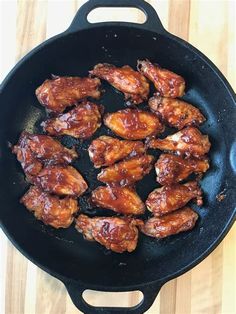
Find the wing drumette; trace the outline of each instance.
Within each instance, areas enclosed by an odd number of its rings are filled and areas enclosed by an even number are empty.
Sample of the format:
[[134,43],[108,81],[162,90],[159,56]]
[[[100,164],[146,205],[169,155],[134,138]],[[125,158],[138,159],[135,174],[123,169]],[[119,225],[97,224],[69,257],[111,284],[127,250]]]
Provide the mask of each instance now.
[[21,135],[17,145],[13,146],[13,151],[17,156],[18,161],[20,162],[25,173],[28,179],[38,174],[41,170],[44,164],[64,164],[71,163],[74,159],[78,157],[77,152],[73,149],[68,149],[65,147],[58,141],[50,136],[37,134],[31,134],[24,131]]
[[157,116],[153,113],[145,111],[134,109],[123,109],[125,110],[120,110],[114,113],[110,113],[105,115],[104,120],[104,124],[109,128],[117,135],[125,139],[132,140],[138,140],[143,139],[147,137],[154,136],[163,131],[164,127]]
[[204,156],[205,154],[209,152],[211,144],[210,143],[207,135],[203,135],[197,128],[193,127],[187,127],[172,135],[167,136],[165,139],[153,139],[149,142],[148,146],[151,148],[160,149],[160,150],[176,152],[177,154],[182,155],[198,157]]
[[192,173],[203,173],[207,171],[209,167],[209,162],[207,158],[201,159],[191,158],[185,159],[179,156],[174,155],[170,154],[161,154],[155,165],[155,168],[157,176],[157,181],[162,185],[168,185],[179,182],[185,179]]
[[160,217],[153,217],[147,220],[144,225],[140,225],[140,230],[145,234],[151,237],[158,238],[162,238],[192,229],[195,225],[198,218],[198,214],[189,207],[185,207],[181,209],[167,215]]
[[64,114],[62,114],[55,118],[49,119],[45,121],[41,124],[46,132],[52,135],[69,135],[78,138],[85,139],[91,137],[95,132],[101,125],[101,116],[102,106],[89,102],[85,102],[80,104],[75,108],[68,112]]
[[134,70],[129,66],[124,66],[120,68],[114,66],[114,65],[103,63],[105,64],[97,64],[94,68],[90,73],[91,74],[107,81],[114,87],[120,91],[124,93],[126,100],[130,100],[132,103],[137,104],[141,103],[147,100],[149,92],[149,84],[145,77],[140,73]]
[[120,140],[119,139],[104,135],[92,141],[92,142],[88,149],[89,155],[91,160],[96,168],[99,168],[103,166],[108,166],[112,165],[116,162],[129,156],[131,157],[145,153],[145,148],[144,144],[140,141],[136,141]]
[[149,99],[149,106],[153,112],[157,113],[165,123],[167,123],[170,127],[174,127],[180,130],[181,129],[187,126],[197,126],[204,122],[206,119],[201,113],[199,109],[188,103],[181,100],[169,98],[164,98],[159,96],[155,96]]
[[47,192],[52,193],[59,195],[66,195],[78,197],[85,192],[88,187],[86,183],[80,173],[74,168],[70,166],[45,166],[40,172],[32,181],[36,185],[42,189]]
[[97,206],[109,209],[121,214],[130,215],[139,215],[144,213],[145,208],[144,204],[138,195],[133,188],[129,187],[122,187],[100,186],[92,192],[91,202]]
[[100,97],[99,87],[101,83],[99,79],[95,78],[66,77],[59,77],[55,76],[53,79],[44,81],[42,85],[38,87],[36,91],[36,95],[40,103],[45,106],[48,110],[56,113],[60,113],[64,111],[66,107],[71,106],[75,104],[80,100],[89,97],[95,98],[96,99]]
[[90,218],[85,215],[80,215],[76,220],[76,227],[77,231],[83,234],[86,239],[92,241],[96,241],[107,248],[115,252],[120,253],[127,251],[130,252],[134,251],[137,245],[138,237],[138,230],[137,226],[144,224],[142,220],[130,218],[112,217],[98,217]]
[[174,98],[183,96],[185,88],[185,82],[183,78],[181,76],[174,73],[166,69],[164,69],[155,64],[153,64],[148,60],[138,60],[138,70],[150,80],[154,83],[155,87],[160,94],[161,96]]
[[196,181],[192,181],[184,184],[174,184],[169,186],[165,186],[156,189],[150,193],[146,201],[146,205],[149,211],[151,211],[154,215],[158,217],[176,210],[186,205],[191,199],[196,199],[198,205],[202,205],[202,192]]
[[35,186],[31,186],[29,190],[26,193],[21,199],[21,203],[23,203],[27,208],[29,210],[33,212],[36,218],[42,221],[47,225],[51,225],[55,228],[65,228],[69,227],[73,220],[74,219],[73,214],[79,210],[78,205],[76,200],[70,197],[65,197],[64,199],[60,199],[58,196],[47,194],[49,193],[44,192],[39,188]]
[[142,179],[145,175],[149,173],[153,165],[154,157],[150,155],[142,155],[144,156],[130,158],[130,159],[122,161],[112,166],[108,167],[104,169],[98,174],[97,179],[102,182],[106,183],[110,185],[118,185],[123,186],[130,185]]

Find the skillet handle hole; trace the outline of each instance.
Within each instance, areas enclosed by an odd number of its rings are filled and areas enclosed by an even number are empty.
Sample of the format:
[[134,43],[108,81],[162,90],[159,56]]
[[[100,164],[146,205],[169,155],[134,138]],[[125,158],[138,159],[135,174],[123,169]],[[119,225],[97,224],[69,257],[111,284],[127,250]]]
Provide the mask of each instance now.
[[86,303],[87,303],[92,306],[97,307],[132,307],[136,306],[141,303],[144,297],[143,298],[143,293],[140,291],[118,292],[104,292],[92,290],[85,290],[82,295],[82,296]]
[[[141,24],[145,23],[147,19],[146,16],[143,11],[137,8],[128,8],[122,7],[124,8],[116,7],[111,8],[105,7],[99,7],[101,8],[96,8],[94,9],[88,14],[87,18],[90,23],[111,22],[119,21],[120,22],[130,22],[134,23]],[[105,21],[104,19],[105,16]]]

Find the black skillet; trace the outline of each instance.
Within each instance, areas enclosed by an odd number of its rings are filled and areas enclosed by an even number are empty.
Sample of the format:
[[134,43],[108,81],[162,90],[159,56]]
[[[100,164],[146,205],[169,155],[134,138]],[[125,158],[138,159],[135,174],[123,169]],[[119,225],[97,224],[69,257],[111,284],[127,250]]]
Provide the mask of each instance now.
[[[199,263],[220,243],[231,227],[235,218],[236,156],[236,136],[235,125],[236,117],[235,94],[227,81],[211,61],[191,45],[167,32],[163,27],[154,9],[147,3],[141,0],[97,0],[89,1],[81,7],[67,31],[45,42],[24,57],[8,75],[1,86],[0,95],[1,110],[0,119],[0,162],[1,166],[0,187],[0,217],[3,230],[16,247],[34,263],[64,283],[75,305],[84,313],[142,313],[150,307],[162,285],[169,280],[182,274]],[[194,230],[161,240],[157,240],[141,235],[137,250],[130,254],[118,254],[107,251],[97,243],[88,242],[72,227],[65,230],[56,230],[39,222],[19,203],[19,199],[28,188],[21,168],[8,147],[9,142],[16,143],[21,131],[25,129],[35,132],[41,132],[39,124],[46,117],[44,109],[39,105],[34,93],[37,86],[52,74],[86,76],[89,69],[99,62],[107,62],[119,66],[127,64],[135,67],[137,59],[147,58],[183,76],[187,83],[187,91],[184,99],[198,106],[207,118],[207,122],[201,127],[202,132],[209,134],[213,146],[210,153],[211,169],[205,176],[201,183],[205,197],[204,207],[196,209],[200,216],[199,222]],[[92,307],[84,301],[82,294],[85,289],[92,289],[104,291],[126,291],[139,290],[143,292],[143,301],[135,307],[127,308],[112,308]],[[146,14],[147,20],[143,25],[122,22],[90,24],[87,20],[88,13],[95,7],[135,7],[140,9]],[[61,139],[68,147],[76,143],[81,157],[75,165],[87,179],[91,189],[100,184],[96,181],[96,173],[88,159],[86,149],[90,141],[80,142],[67,137]],[[123,96],[105,83],[106,92],[101,100],[107,113],[125,107]],[[153,172],[136,186],[143,200],[156,185]],[[80,201],[82,211],[94,215],[95,211],[89,208],[87,201],[87,194]],[[227,197],[220,202],[215,198],[222,190]],[[103,127],[93,137],[107,132]],[[97,214],[105,214],[98,210]]]

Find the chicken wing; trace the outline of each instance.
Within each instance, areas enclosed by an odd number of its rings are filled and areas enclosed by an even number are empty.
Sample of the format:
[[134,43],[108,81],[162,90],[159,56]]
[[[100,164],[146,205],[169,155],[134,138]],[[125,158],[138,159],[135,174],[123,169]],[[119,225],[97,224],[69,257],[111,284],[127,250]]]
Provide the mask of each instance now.
[[112,165],[116,162],[127,157],[131,157],[143,154],[145,153],[145,148],[144,144],[140,141],[136,141],[120,140],[119,139],[104,135],[92,141],[92,142],[88,149],[89,155],[91,160],[96,168],[99,168],[103,166],[108,166]]
[[193,127],[187,127],[172,135],[167,136],[165,139],[152,139],[148,144],[149,147],[166,151],[170,151],[175,152],[180,155],[186,155],[187,157],[191,156],[198,157],[204,156],[205,154],[209,152],[211,145],[209,141],[208,135],[203,135],[197,128]]
[[97,179],[102,182],[106,183],[110,185],[116,185],[125,186],[130,185],[140,180],[149,173],[153,165],[154,157],[150,155],[142,155],[144,156],[130,158],[130,159],[122,161],[112,166],[108,167],[104,169],[98,174]]
[[35,186],[31,186],[27,193],[21,198],[21,203],[23,203],[30,211],[34,212],[35,217],[40,220],[44,222],[44,224],[53,226],[55,228],[66,228],[70,226],[74,218],[73,215],[75,213],[79,210],[78,205],[76,200],[70,197],[66,197],[63,199],[61,199],[57,196],[51,195],[43,191],[39,188]]
[[157,116],[150,112],[134,109],[123,109],[125,110],[120,110],[114,113],[110,113],[105,115],[104,120],[104,124],[109,128],[117,135],[125,139],[132,140],[138,140],[143,139],[147,137],[154,136],[164,131],[164,127]]
[[137,245],[138,237],[138,230],[137,226],[144,224],[142,220],[130,218],[112,217],[98,217],[90,218],[82,214],[76,220],[76,227],[77,231],[83,234],[86,239],[92,241],[96,241],[107,248],[115,252],[120,253],[127,251],[130,252],[134,251]]
[[150,193],[146,201],[146,205],[149,211],[151,211],[154,215],[158,217],[176,210],[186,205],[190,200],[195,199],[197,200],[197,203],[200,207],[202,204],[202,192],[196,181],[192,181],[184,184],[174,184],[170,186],[165,186],[156,189]]
[[25,174],[29,181],[33,176],[37,175],[41,170],[43,166],[42,162],[36,158],[34,157],[33,153],[30,148],[28,142],[28,133],[26,132],[22,132],[19,139],[17,144],[12,147],[12,152],[17,155],[17,159],[21,164],[22,168],[25,173]]
[[66,77],[62,77],[54,76],[53,79],[44,81],[44,83],[36,89],[36,95],[40,103],[46,107],[50,111],[57,113],[62,113],[66,107],[71,106],[75,104],[80,100],[85,98],[90,97],[97,99],[100,97],[99,87],[101,83],[99,79],[95,78]]
[[149,106],[153,112],[157,113],[161,120],[168,124],[170,127],[174,127],[180,130],[181,129],[187,126],[197,126],[204,122],[206,119],[201,113],[199,109],[188,103],[181,100],[169,98],[164,98],[159,96],[155,96],[149,99]]
[[29,180],[31,176],[34,176],[38,174],[42,168],[44,164],[66,164],[72,162],[72,160],[78,157],[77,152],[73,149],[68,149],[62,145],[59,141],[50,137],[51,136],[31,134],[24,131],[21,135],[17,145],[13,146],[12,150],[17,156],[18,161],[20,162],[25,173]]
[[91,137],[95,132],[101,125],[101,114],[103,107],[93,103],[89,102],[84,102],[76,107],[70,111],[64,114],[59,115],[58,117],[49,119],[41,123],[45,132],[49,133],[51,135],[69,135],[78,138],[85,139]]
[[130,101],[135,104],[139,104],[147,100],[149,93],[149,83],[143,75],[138,72],[133,70],[130,66],[125,66],[118,68],[113,65],[104,63],[105,64],[97,64],[94,68],[90,73],[91,74],[107,81],[114,87],[125,94],[125,99]]
[[151,237],[158,238],[162,238],[192,229],[195,225],[198,218],[198,214],[189,207],[184,207],[184,208],[164,216],[160,217],[154,217],[147,220],[144,225],[140,225],[140,230],[145,234]]
[[57,164],[65,164],[70,163],[76,158],[78,158],[78,154],[76,153],[75,149],[68,149],[65,147],[57,140],[56,139],[46,135],[37,134],[39,135],[32,134],[25,132],[27,137],[28,137],[28,145],[33,153],[34,157],[44,162],[44,163]]
[[202,173],[206,172],[209,168],[209,162],[208,158],[200,159],[193,158],[183,159],[182,157],[170,154],[161,154],[155,165],[155,168],[157,176],[157,181],[162,185],[168,185],[179,182],[185,179],[192,173]]
[[160,67],[156,64],[152,64],[149,60],[138,60],[138,64],[137,66],[138,70],[150,80],[153,82],[155,87],[160,94],[161,96],[173,98],[179,97],[183,96],[185,88],[185,82],[183,78],[181,76],[174,73],[166,69],[164,69]]
[[144,213],[145,209],[145,205],[140,198],[133,188],[127,187],[122,187],[100,186],[92,192],[92,196],[91,199],[92,203],[99,207],[106,208],[122,214],[129,215],[139,215]]
[[47,192],[52,193],[59,195],[66,195],[78,197],[86,191],[88,187],[86,183],[80,173],[74,168],[70,166],[63,166],[58,165],[54,166],[47,166],[41,170],[37,177],[33,178],[32,182],[36,185],[42,189]]

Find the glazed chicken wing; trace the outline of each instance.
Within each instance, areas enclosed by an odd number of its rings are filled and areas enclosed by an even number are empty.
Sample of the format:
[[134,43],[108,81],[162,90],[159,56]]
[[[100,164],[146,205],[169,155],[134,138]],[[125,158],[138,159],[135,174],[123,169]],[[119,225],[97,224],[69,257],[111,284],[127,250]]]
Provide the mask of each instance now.
[[59,195],[66,195],[78,197],[86,191],[88,187],[86,183],[80,173],[74,168],[70,166],[63,166],[57,165],[59,166],[47,166],[41,170],[37,177],[33,178],[33,183],[42,189],[47,192],[52,193]]
[[149,211],[151,211],[154,215],[158,217],[176,210],[186,205],[190,200],[195,199],[197,200],[197,203],[200,207],[202,204],[202,192],[196,181],[192,181],[184,184],[174,184],[169,186],[165,186],[156,189],[150,193],[146,201],[146,205]]
[[160,217],[154,217],[147,220],[144,225],[140,225],[140,230],[145,234],[151,237],[158,238],[162,238],[192,229],[195,225],[198,218],[198,214],[189,207],[184,207],[184,208],[164,216]]
[[29,180],[31,176],[34,176],[38,174],[42,168],[44,164],[66,164],[71,162],[78,157],[77,152],[73,149],[68,149],[62,145],[59,141],[50,137],[51,136],[31,134],[25,131],[21,133],[21,135],[18,144],[13,147],[13,151],[17,156],[18,161],[20,162],[25,173]]
[[160,94],[161,96],[166,97],[174,98],[183,96],[185,88],[185,82],[183,78],[181,76],[174,73],[166,69],[164,69],[155,64],[153,64],[148,60],[138,60],[138,65],[137,67],[140,72],[144,75],[151,81],[152,81],[155,87]]
[[101,125],[101,118],[102,106],[89,102],[84,102],[65,114],[62,114],[55,118],[48,119],[41,124],[43,127],[45,132],[49,133],[51,135],[68,135],[72,136],[76,138],[85,139],[91,137],[95,132]]
[[74,218],[73,215],[75,213],[79,210],[78,205],[76,200],[70,197],[66,197],[63,199],[61,199],[57,196],[51,195],[43,191],[39,188],[35,186],[31,186],[27,193],[21,198],[21,203],[23,203],[30,211],[34,212],[35,217],[43,222],[47,225],[51,225],[55,228],[66,228],[70,226]]
[[164,126],[156,115],[150,112],[134,109],[125,109],[112,113],[106,114],[104,118],[104,124],[109,128],[117,135],[125,139],[132,140],[137,140],[144,139],[147,137],[154,136],[160,133],[164,130]]
[[75,149],[68,149],[61,144],[60,142],[53,138],[49,136],[45,135],[40,135],[28,134],[28,144],[35,158],[39,159],[45,163],[56,164],[65,164],[70,163],[76,158],[78,158],[78,154],[76,153]]
[[145,153],[145,148],[144,144],[140,141],[136,141],[120,140],[119,139],[104,135],[92,141],[92,142],[88,149],[89,155],[91,160],[96,168],[99,168],[103,166],[108,166],[112,165],[116,162],[127,157],[131,157],[143,154]]
[[94,69],[89,73],[107,81],[114,87],[120,91],[124,93],[126,100],[130,100],[132,103],[137,104],[141,103],[147,100],[149,93],[149,84],[145,77],[140,73],[134,70],[129,66],[125,66],[118,68],[113,65],[104,63],[106,64],[99,64],[94,67]]
[[17,144],[12,147],[12,152],[17,155],[17,159],[21,164],[22,168],[24,171],[26,176],[29,180],[40,172],[43,166],[42,162],[36,158],[34,157],[33,153],[30,148],[28,142],[28,133],[26,132],[22,132],[19,139]]
[[181,129],[187,126],[197,126],[204,122],[206,119],[201,113],[199,109],[188,103],[181,100],[169,98],[164,98],[159,96],[155,96],[149,99],[149,106],[153,112],[157,113],[161,120],[168,124],[170,127],[174,127],[180,130]]
[[168,136],[164,139],[153,139],[149,142],[148,146],[151,148],[160,149],[160,150],[169,151],[175,152],[180,155],[193,156],[198,158],[204,155],[209,152],[211,144],[210,145],[209,139],[207,135],[203,135],[197,128],[193,127],[187,127],[176,133]]
[[116,185],[125,186],[130,185],[140,180],[149,173],[153,165],[154,157],[150,155],[142,155],[144,156],[130,158],[130,159],[122,161],[112,166],[108,167],[104,169],[98,174],[97,179],[102,182],[106,183],[110,185]]
[[161,154],[155,165],[155,168],[157,176],[157,181],[162,185],[168,185],[179,182],[185,179],[192,173],[202,173],[206,172],[209,168],[209,162],[207,158],[201,159],[192,158],[184,159],[182,157],[170,154]]
[[40,103],[46,107],[48,111],[51,111],[57,113],[62,113],[66,107],[71,106],[75,104],[80,100],[89,97],[95,98],[96,99],[100,97],[99,87],[101,83],[99,79],[95,78],[66,77],[62,77],[54,76],[53,79],[44,81],[42,85],[38,87],[36,91],[36,95]]
[[77,231],[83,234],[86,239],[91,241],[95,240],[107,248],[115,252],[120,253],[127,251],[130,252],[134,251],[137,245],[138,237],[138,226],[143,224],[142,220],[129,218],[113,217],[98,217],[90,218],[85,215],[80,215],[76,220],[76,227]]
[[106,208],[122,214],[129,215],[139,215],[144,213],[145,209],[145,205],[140,198],[133,188],[127,187],[122,187],[100,186],[92,192],[92,196],[91,199],[92,203],[99,207]]

